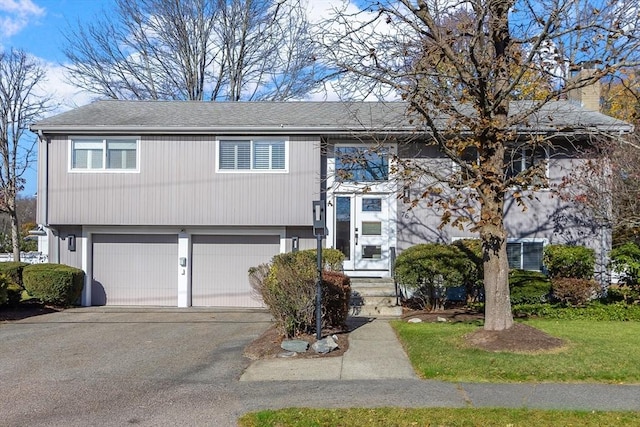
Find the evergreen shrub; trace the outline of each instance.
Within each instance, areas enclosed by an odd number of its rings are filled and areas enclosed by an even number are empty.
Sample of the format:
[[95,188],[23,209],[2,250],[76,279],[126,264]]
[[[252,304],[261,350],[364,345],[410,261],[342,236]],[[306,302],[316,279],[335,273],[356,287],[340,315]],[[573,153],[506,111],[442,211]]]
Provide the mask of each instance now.
[[536,271],[518,270],[510,270],[509,276],[510,296],[512,304],[528,304],[543,303],[548,301],[551,293],[551,283],[548,277],[543,273]]
[[23,280],[24,286],[29,295],[45,303],[61,306],[69,306],[75,304],[81,296],[84,282],[84,271],[67,265],[46,263],[44,264],[34,264],[26,266],[23,271]]
[[561,277],[564,278],[589,279],[593,278],[595,269],[595,250],[581,246],[561,245],[549,245],[544,248],[543,257],[543,261],[551,278]]
[[15,284],[21,287],[23,287],[22,273],[24,268],[30,264],[22,262],[0,262],[0,274],[4,274],[10,282]]

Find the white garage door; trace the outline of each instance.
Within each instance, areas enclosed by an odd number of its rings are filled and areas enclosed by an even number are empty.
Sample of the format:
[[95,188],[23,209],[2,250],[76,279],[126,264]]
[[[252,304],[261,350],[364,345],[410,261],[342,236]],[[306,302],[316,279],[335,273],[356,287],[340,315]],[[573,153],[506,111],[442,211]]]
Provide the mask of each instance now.
[[221,236],[193,235],[192,240],[192,306],[256,307],[262,306],[261,302],[252,297],[251,288],[248,279],[248,272],[249,268],[268,262],[280,250],[280,236],[243,236],[237,235]]
[[93,238],[93,266],[92,305],[136,305],[177,306],[178,268],[178,235],[105,235],[95,234]]

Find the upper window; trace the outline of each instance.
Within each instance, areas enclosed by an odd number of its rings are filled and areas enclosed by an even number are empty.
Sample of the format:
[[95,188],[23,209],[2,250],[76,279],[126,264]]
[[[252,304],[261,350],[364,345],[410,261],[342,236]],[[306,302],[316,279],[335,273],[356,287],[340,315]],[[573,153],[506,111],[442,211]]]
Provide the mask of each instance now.
[[138,140],[134,138],[73,138],[71,141],[71,170],[102,171],[106,170],[111,171],[134,171],[138,169]]
[[283,172],[287,170],[287,145],[285,140],[276,140],[227,139],[218,141],[218,171],[281,171]]
[[388,151],[383,149],[371,149],[355,147],[335,147],[335,160],[336,180],[344,182],[360,182],[387,181],[389,174],[389,158]]
[[539,180],[546,180],[548,173],[545,162],[548,160],[548,154],[545,147],[538,146],[534,148],[529,147],[525,148],[520,147],[508,152],[509,157],[505,159],[505,163],[507,166],[505,176],[508,179],[515,177],[526,170],[534,166],[542,166],[543,168],[538,178],[534,177],[532,184],[545,184]]

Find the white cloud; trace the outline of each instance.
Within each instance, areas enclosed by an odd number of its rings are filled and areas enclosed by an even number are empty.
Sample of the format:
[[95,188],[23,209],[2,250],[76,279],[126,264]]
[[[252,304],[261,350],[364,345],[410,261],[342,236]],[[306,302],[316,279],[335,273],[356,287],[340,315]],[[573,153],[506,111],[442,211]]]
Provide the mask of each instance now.
[[30,23],[32,19],[44,16],[46,10],[38,6],[31,0],[0,0],[0,35],[8,38],[18,33]]
[[53,63],[40,60],[44,69],[46,70],[46,80],[40,86],[41,95],[50,97],[56,105],[56,109],[48,113],[51,115],[58,114],[80,106],[85,105],[93,101],[97,96],[80,89],[68,83],[65,77],[65,70],[63,66]]

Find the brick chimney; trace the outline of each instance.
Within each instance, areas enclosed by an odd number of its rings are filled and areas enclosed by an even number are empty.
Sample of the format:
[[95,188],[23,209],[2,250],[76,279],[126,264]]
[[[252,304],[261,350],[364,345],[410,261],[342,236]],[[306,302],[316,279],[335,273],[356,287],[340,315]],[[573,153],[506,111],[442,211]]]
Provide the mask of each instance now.
[[[580,105],[587,110],[596,111],[600,111],[600,101],[601,93],[600,82],[598,81],[580,88],[570,90],[568,93],[568,99]],[[573,72],[570,78],[570,82],[577,82],[586,80],[592,77],[595,71],[595,69],[590,64],[586,63],[571,71]]]

